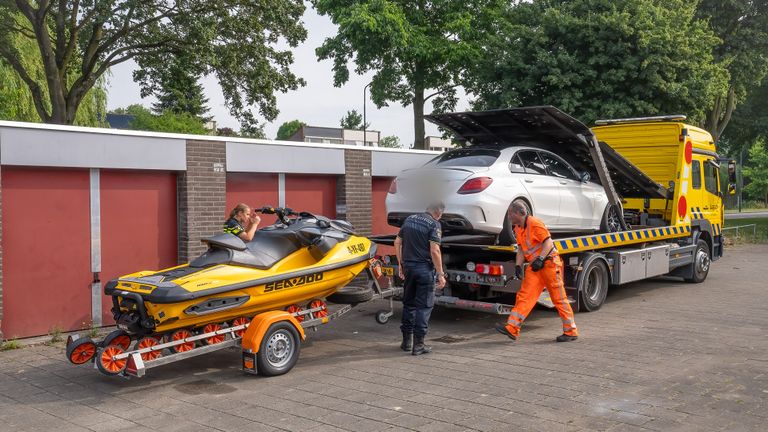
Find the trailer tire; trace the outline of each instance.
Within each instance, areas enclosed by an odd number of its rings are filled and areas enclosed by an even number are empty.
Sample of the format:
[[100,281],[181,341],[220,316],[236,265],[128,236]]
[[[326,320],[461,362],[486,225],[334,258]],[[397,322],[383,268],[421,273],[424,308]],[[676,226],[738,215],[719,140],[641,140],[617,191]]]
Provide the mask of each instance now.
[[284,321],[280,321],[271,325],[263,337],[256,357],[259,374],[266,376],[275,376],[285,374],[293,368],[298,360],[300,349],[300,340],[299,335],[295,327],[290,322]]
[[597,311],[603,304],[607,295],[609,284],[609,276],[607,267],[604,261],[598,258],[593,258],[586,266],[580,275],[578,280],[579,288],[578,292],[580,309],[589,312]]
[[373,298],[374,294],[373,285],[373,281],[368,281],[368,283],[364,286],[349,285],[341,288],[334,293],[328,296],[327,301],[338,304],[356,304],[369,301]]
[[691,274],[694,275],[690,278],[685,278],[685,281],[691,283],[702,283],[707,277],[711,262],[710,249],[708,244],[705,240],[699,239],[697,241],[697,246],[694,253],[693,262],[691,263],[692,269]]

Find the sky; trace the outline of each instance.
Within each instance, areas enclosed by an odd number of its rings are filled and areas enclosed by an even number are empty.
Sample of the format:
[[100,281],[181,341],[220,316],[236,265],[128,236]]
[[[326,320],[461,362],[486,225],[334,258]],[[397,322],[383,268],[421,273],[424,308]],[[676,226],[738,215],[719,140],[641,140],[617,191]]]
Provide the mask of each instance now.
[[[336,35],[336,27],[328,17],[319,16],[309,5],[302,19],[309,34],[306,41],[294,50],[294,64],[292,70],[306,81],[306,86],[285,94],[277,93],[277,102],[280,112],[275,121],[266,125],[265,131],[268,138],[274,138],[280,125],[285,122],[297,119],[314,126],[339,127],[341,118],[350,110],[354,109],[363,114],[363,89],[373,75],[360,76],[354,73],[354,65],[350,64],[350,79],[341,89],[333,86],[332,60],[318,61],[314,51],[325,39]],[[413,114],[411,106],[403,107],[394,102],[378,110],[368,97],[367,106],[367,122],[371,125],[369,129],[381,131],[381,136],[396,135],[407,148],[413,141]],[[112,68],[109,81],[108,110],[138,103],[148,107],[157,100],[153,97],[141,99],[138,85],[132,80],[132,73],[137,67],[134,62],[127,62]],[[209,113],[217,122],[217,126],[239,129],[239,122],[230,115],[215,76],[206,76],[202,81],[210,109]],[[426,135],[441,136],[436,126],[426,121]],[[466,110],[468,106],[467,98],[461,98],[456,110]],[[431,112],[432,107],[428,100],[425,113]]]

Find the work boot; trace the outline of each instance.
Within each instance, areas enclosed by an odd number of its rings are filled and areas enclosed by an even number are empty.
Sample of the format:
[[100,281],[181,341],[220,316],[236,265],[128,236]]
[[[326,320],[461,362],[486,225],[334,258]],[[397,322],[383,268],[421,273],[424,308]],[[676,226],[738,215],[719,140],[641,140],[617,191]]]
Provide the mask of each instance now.
[[500,333],[508,337],[514,341],[516,341],[517,337],[511,333],[510,332],[504,324],[499,324],[495,326],[495,330]]
[[403,337],[402,342],[400,346],[400,348],[404,351],[411,351],[413,347],[413,334],[404,332],[402,333]]
[[578,336],[574,336],[563,334],[559,336],[556,339],[557,342],[566,342],[573,341],[578,339]]
[[430,353],[432,351],[431,347],[424,345],[424,336],[414,336],[414,343],[412,353],[413,356]]

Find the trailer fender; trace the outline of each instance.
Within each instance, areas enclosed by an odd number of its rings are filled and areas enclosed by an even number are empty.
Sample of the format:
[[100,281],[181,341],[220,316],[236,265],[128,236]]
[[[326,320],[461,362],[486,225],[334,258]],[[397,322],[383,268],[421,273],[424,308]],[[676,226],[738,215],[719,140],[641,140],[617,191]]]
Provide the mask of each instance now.
[[268,311],[255,316],[252,320],[242,338],[242,349],[254,353],[258,353],[262,339],[269,328],[273,324],[280,321],[287,321],[295,327],[302,341],[306,338],[305,333],[303,328],[293,315],[285,311]]

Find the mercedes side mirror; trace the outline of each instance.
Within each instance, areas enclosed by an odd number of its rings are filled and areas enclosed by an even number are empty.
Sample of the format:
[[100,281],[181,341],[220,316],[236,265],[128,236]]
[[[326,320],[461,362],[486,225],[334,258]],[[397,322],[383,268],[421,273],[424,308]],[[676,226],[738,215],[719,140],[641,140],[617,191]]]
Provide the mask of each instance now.
[[591,177],[589,173],[587,172],[582,172],[580,176],[580,181],[583,183],[588,183]]

